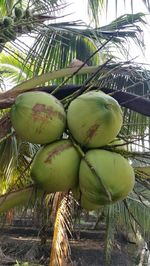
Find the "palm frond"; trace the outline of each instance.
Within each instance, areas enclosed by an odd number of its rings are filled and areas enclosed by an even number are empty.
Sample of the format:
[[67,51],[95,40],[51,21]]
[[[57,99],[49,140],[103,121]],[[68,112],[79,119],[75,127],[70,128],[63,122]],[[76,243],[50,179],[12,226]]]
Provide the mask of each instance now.
[[[98,46],[106,40],[112,39],[110,43],[116,43],[117,46],[122,48],[124,42],[129,41],[129,38],[133,39],[140,47],[143,47],[142,31],[139,25],[137,27],[135,23],[144,23],[143,18],[144,14],[140,14],[130,15],[130,14],[122,16],[110,24],[104,27],[98,28],[86,28],[83,24],[69,22],[50,24],[41,31],[39,32],[38,37],[35,42],[29,53],[31,60],[31,64],[36,65],[34,70],[36,74],[39,74],[40,67],[41,65],[42,71],[49,71],[57,68],[57,66],[65,68],[70,63],[74,57],[80,60],[84,61],[92,51],[96,50]],[[99,53],[90,63],[94,64],[103,59],[103,55],[102,58]],[[32,60],[32,57],[36,55],[39,55],[39,58]],[[105,48],[106,52],[109,46]],[[42,67],[46,65],[47,69]],[[55,52],[55,56],[51,57],[53,56]]]
[[140,165],[135,167],[135,172],[136,170],[137,175],[142,176],[142,177],[147,179],[148,177],[150,180],[150,166],[148,165],[142,166],[140,163]]
[[[116,43],[115,51],[117,47],[119,52],[121,53],[121,49],[123,56],[126,52],[126,49],[123,44],[126,42],[127,42],[129,46],[131,40],[132,41],[139,47],[142,49],[144,49],[144,42],[142,34],[142,30],[143,31],[141,27],[143,25],[145,26],[146,23],[144,19],[145,15],[142,13],[137,13],[135,14],[125,14],[119,17],[113,21],[111,23],[100,28],[98,28],[98,31],[101,30],[102,34],[104,34],[104,36],[111,35],[112,33],[113,38],[112,42]],[[132,57],[132,53],[131,56],[129,53],[130,57]],[[138,23],[139,21],[139,25]]]
[[17,151],[16,138],[14,136],[10,136],[9,138],[3,141],[0,145],[0,155],[1,153],[0,162],[0,173],[1,171],[0,178],[1,180],[4,179],[8,181],[8,183],[12,182],[10,181],[11,177],[16,165],[17,165],[17,155],[18,155]]
[[50,12],[61,6],[62,7],[64,1],[62,0],[53,0],[51,1],[47,0],[43,1],[43,0],[38,1],[34,0],[31,1],[27,0],[19,0],[21,1],[15,0],[0,0],[0,11],[2,15],[3,16],[7,15],[7,16],[12,14],[16,6],[17,7],[24,9],[26,8],[30,8],[36,12]]
[[[65,1],[63,0],[44,0],[46,1],[42,0],[38,1],[33,0],[31,3],[32,3],[32,7],[34,7],[35,11],[39,13],[39,12],[43,13],[44,12],[51,12],[56,10],[56,11],[61,8],[65,5]],[[28,3],[30,2],[28,1],[27,1]]]
[[[13,90],[14,94],[18,91],[18,93],[22,91],[31,89],[31,88],[39,85],[53,79],[54,80],[58,78],[78,74],[86,74],[96,72],[95,76],[93,76],[92,81],[92,86],[96,86],[100,88],[108,88],[108,93],[112,93],[112,91],[109,91],[109,88],[120,92],[122,90],[131,92],[136,94],[140,96],[144,95],[149,98],[148,90],[149,90],[148,84],[149,78],[149,71],[145,71],[145,69],[140,66],[135,65],[129,61],[128,62],[118,63],[106,64],[108,65],[102,64],[100,73],[96,73],[97,68],[96,66],[90,67],[78,67],[68,68],[41,75],[35,78],[33,78],[15,87],[7,93],[3,93],[0,97],[4,99],[6,94],[12,97],[11,93]],[[134,101],[141,97],[135,97],[135,99],[127,99],[131,102],[135,102]]]
[[[43,36],[43,33],[39,34],[37,41],[37,45],[36,42],[33,47],[29,53],[29,58],[27,58],[27,62],[29,61],[34,66],[34,70],[33,68],[35,74],[44,73],[54,70],[68,67],[75,57],[76,58],[84,62],[93,52],[97,49],[94,43],[88,39],[81,36],[74,35],[71,33],[64,33],[63,31],[58,34],[57,32],[52,33],[51,30],[47,30],[47,31]],[[99,56],[95,55],[89,63],[90,66],[93,62],[95,66],[99,64]],[[34,53],[40,55],[39,57],[33,57]]]
[[12,135],[11,128],[11,123],[9,115],[7,114],[2,113],[1,115],[0,122],[0,143],[6,139],[10,136]]
[[[128,199],[127,200],[130,212],[130,213],[128,213],[132,220],[134,221],[136,225],[137,231],[141,231],[140,232],[147,243],[148,240],[149,242],[150,236],[149,237],[150,224],[149,208],[150,200],[149,202],[145,200],[144,199],[145,204],[141,201],[139,199],[135,194],[132,198],[132,196]],[[131,212],[132,214],[132,218],[131,216]],[[138,194],[138,189],[137,192]]]
[[148,10],[149,12],[150,10],[150,1],[148,0],[142,0],[144,4]]
[[49,266],[58,265],[56,266],[61,266],[66,264],[71,263],[70,252],[70,247],[68,237],[68,233],[72,232],[71,231],[72,223],[71,212],[72,198],[71,194],[67,194],[59,193],[59,197],[57,199],[57,204],[55,221],[54,228],[53,238],[51,250],[50,262]]
[[[44,26],[44,22],[49,20],[53,20],[57,18],[54,13],[57,11],[58,6],[58,2],[60,3],[61,1],[45,1],[45,2],[41,0],[37,2],[38,1],[28,1],[22,0],[24,1],[12,1],[12,6],[10,11],[8,12],[6,6],[2,4],[3,13],[1,17],[0,24],[0,50],[1,52],[5,48],[5,44],[8,42],[12,42],[15,46],[16,44],[14,42],[19,36],[30,33],[33,31],[35,32],[35,29]],[[63,6],[60,7],[63,9]]]
[[110,263],[112,250],[113,250],[114,243],[115,231],[115,225],[116,221],[115,214],[116,216],[115,211],[113,204],[105,208],[107,210],[106,217],[106,229],[105,244],[104,251],[105,257],[104,255],[105,259],[105,265],[109,265]]
[[[83,61],[103,42],[107,40],[111,39],[111,43],[116,44],[118,48],[125,49],[124,45],[126,41],[130,39],[134,40],[140,47],[143,47],[142,31],[140,26],[135,24],[139,22],[140,24],[145,23],[143,17],[144,16],[141,12],[133,15],[129,14],[122,16],[108,25],[104,27],[98,28],[92,28],[86,27],[83,23],[75,22],[52,23],[45,25],[44,23],[42,28],[38,22],[28,21],[29,25],[34,24],[31,37],[35,39],[35,41],[31,49],[28,47],[24,48],[29,52],[25,63],[29,63],[34,66],[35,75],[45,72],[51,71],[58,68],[58,66],[62,68],[66,67],[66,65],[70,64],[74,57]],[[97,64],[105,56],[100,56],[100,52],[91,60],[90,64]],[[22,51],[22,45],[18,45],[20,40],[18,38],[18,43],[13,41],[13,45],[17,46],[21,53]],[[29,33],[25,30],[18,33],[22,34]],[[18,27],[22,25],[22,21],[20,21]],[[6,45],[5,50],[9,49]],[[10,41],[12,39],[10,38],[6,41]],[[105,49],[106,52],[109,46]]]
[[[105,8],[106,12],[106,17],[110,11],[110,7],[112,10],[112,1],[106,0],[107,1],[101,0],[95,0],[97,1],[88,0],[88,4],[89,14],[92,18],[94,21],[96,25],[100,24],[101,13]],[[124,9],[124,12],[126,12],[126,6],[127,4],[130,8],[132,15],[134,12],[134,0],[131,0],[130,3],[128,1],[124,0],[122,0],[122,5]],[[113,1],[113,5],[115,12],[117,18],[118,11],[120,1],[116,0]],[[140,1],[143,2],[148,11],[150,11],[150,4],[149,0],[144,0]]]
[[[125,205],[124,202],[119,202],[115,204],[108,206],[107,205],[104,209],[106,220],[106,227],[105,250],[105,261],[106,265],[109,265],[111,258],[111,254],[113,250],[115,238],[116,236],[116,232],[121,232],[125,234],[125,231],[127,236],[131,234],[131,236],[132,234],[134,239],[138,238],[139,233],[141,234],[145,241],[149,242],[149,227],[150,223],[149,210],[149,206],[148,199],[144,198],[144,186],[143,189],[140,185],[141,192],[142,190],[143,196],[141,196],[143,200],[143,202],[139,196],[139,187],[136,194],[132,193],[126,201]],[[147,193],[149,193],[148,190]]]
[[39,150],[39,145],[33,144],[26,142],[22,142],[19,138],[15,136],[14,132],[11,129],[11,133],[3,139],[1,139],[0,146],[0,183],[0,192],[7,192],[12,190],[23,186],[23,185],[27,185],[32,183],[29,172],[31,163],[33,158],[34,158],[35,153]]
[[[122,9],[123,7],[125,12],[127,6],[127,4],[129,9],[130,7],[131,13],[134,13],[134,10],[136,3],[134,0],[131,0],[130,2],[126,0],[118,1],[119,0],[114,0],[113,3],[116,15],[117,18],[118,12],[118,8],[120,8],[120,4],[119,6],[120,2],[121,2]],[[107,0],[105,2],[106,14],[107,16],[110,11],[110,8],[112,8],[111,1]],[[143,3],[148,11],[150,11],[150,4],[149,0],[141,0],[141,4],[143,1]]]
[[41,197],[43,195],[43,191],[39,190],[38,190],[32,185],[25,187],[17,190],[6,193],[4,195],[0,195],[0,213],[5,213],[9,210],[15,207],[22,205],[26,206],[29,204],[33,204],[35,201],[37,197]]
[[139,234],[141,234],[144,240],[147,242],[149,241],[150,220],[149,211],[149,191],[145,189],[145,187],[136,183],[135,192],[131,193],[128,198],[124,201],[118,202],[109,206],[104,206],[104,212],[106,229],[105,230],[106,235],[105,240],[105,264],[110,266],[112,252],[113,252],[117,234],[121,234],[125,235],[131,239],[134,239],[134,241],[138,241]]
[[[34,87],[38,86],[47,82],[51,80],[54,80],[63,77],[71,76],[75,73],[79,75],[80,74],[87,74],[95,72],[97,69],[97,67],[96,66],[90,67],[85,67],[79,70],[78,72],[78,67],[69,68],[63,69],[56,71],[48,73],[46,73],[30,79],[14,87],[10,90],[0,95],[0,98],[4,100],[4,98],[6,99],[8,96],[8,94],[12,96],[13,97],[17,96],[20,93],[30,90]],[[6,96],[6,98],[4,97]]]
[[5,51],[2,51],[0,54],[0,72],[3,79],[4,87],[5,85],[5,91],[7,88],[7,90],[13,87],[17,84],[26,80],[27,76],[28,76],[29,79],[32,75],[32,69],[31,67],[29,71],[29,65],[25,63],[25,57],[27,53],[26,49],[23,54],[23,52],[19,52],[19,50],[15,49],[14,48],[11,44],[5,46]]
[[11,12],[14,2],[13,0],[0,0],[0,17],[2,17],[11,13]]
[[88,9],[90,17],[92,17],[96,25],[100,24],[99,23],[100,15],[102,9],[103,9],[105,2],[104,0],[99,0],[91,1],[93,0],[88,0]]

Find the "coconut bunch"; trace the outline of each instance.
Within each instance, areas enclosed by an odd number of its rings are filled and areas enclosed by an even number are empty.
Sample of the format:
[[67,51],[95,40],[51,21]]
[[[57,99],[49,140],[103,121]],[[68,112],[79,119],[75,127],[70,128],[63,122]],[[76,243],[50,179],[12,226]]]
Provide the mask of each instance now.
[[14,41],[16,38],[16,32],[23,32],[24,29],[25,31],[25,26],[30,32],[31,28],[31,22],[30,24],[28,20],[31,19],[32,21],[33,17],[33,14],[27,9],[20,8],[16,6],[13,10],[12,14],[10,16],[6,16],[2,19],[0,19],[0,44],[3,45],[7,42],[10,41]]
[[80,203],[82,207],[88,210],[93,210],[103,205],[110,204],[127,197],[132,190],[134,185],[134,173],[133,169],[127,160],[119,153],[119,149],[114,152],[106,149],[106,146],[113,145],[119,141],[116,138],[121,129],[123,121],[121,108],[116,100],[110,96],[100,91],[92,91],[81,95],[72,101],[66,110],[60,101],[50,94],[43,92],[29,92],[19,95],[11,109],[11,121],[17,135],[28,142],[42,144],[34,159],[31,168],[31,176],[37,187],[49,193],[72,190],[75,199]]
[[3,45],[7,42],[10,41],[14,41],[16,38],[16,34],[14,26],[14,21],[12,17],[9,17],[8,16],[4,17],[4,18],[0,20],[0,44]]

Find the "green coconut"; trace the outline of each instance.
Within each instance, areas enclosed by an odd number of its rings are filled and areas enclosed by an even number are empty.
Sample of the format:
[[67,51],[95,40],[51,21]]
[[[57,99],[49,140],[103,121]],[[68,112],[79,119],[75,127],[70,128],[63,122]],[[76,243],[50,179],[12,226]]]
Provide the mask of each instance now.
[[95,148],[96,147],[100,147],[106,145],[110,142],[116,137],[120,130],[123,122],[122,113],[120,106],[116,100],[110,96],[102,92],[98,91],[92,91],[87,93],[83,94],[72,101],[68,108],[67,117],[68,126],[71,133],[76,140],[78,142],[83,145],[87,147]]
[[89,211],[96,210],[101,208],[101,206],[93,203],[82,194],[80,202],[81,207],[86,210]]
[[31,10],[27,9],[24,11],[24,18],[31,18],[33,15]]
[[12,25],[14,21],[13,20],[11,17],[6,16],[5,18],[4,16],[3,23],[4,27],[8,27]]
[[53,142],[61,137],[65,128],[66,122],[66,114],[62,104],[55,97],[44,92],[28,92],[22,94],[17,97],[15,103],[12,107],[10,112],[12,125],[16,131],[17,134],[23,139],[32,143],[44,144]]
[[122,156],[118,153],[104,150],[93,149],[93,150],[87,152],[84,160],[83,158],[80,165],[79,178],[79,186],[82,193],[91,203],[99,205],[103,205],[112,203],[123,199],[127,197],[134,187],[135,179],[134,173],[133,169],[127,160]]
[[78,178],[80,162],[81,158],[78,152],[74,147],[70,140],[61,140],[48,145],[47,145],[39,150],[34,159],[31,170],[31,176],[35,183],[39,188],[44,190],[49,193],[61,191],[67,191],[77,186],[78,182]]
[[108,146],[113,148],[117,150],[122,150],[127,151],[128,150],[126,142],[122,139],[118,138],[116,138],[108,144]]
[[23,15],[24,11],[22,8],[16,7],[15,6],[14,13],[17,19],[21,19]]
[[72,192],[73,192],[73,196],[75,199],[76,200],[77,200],[82,208],[88,211],[90,211],[95,210],[100,208],[102,206],[93,203],[91,202],[90,201],[85,195],[83,195],[79,188],[80,187],[77,187],[73,189]]

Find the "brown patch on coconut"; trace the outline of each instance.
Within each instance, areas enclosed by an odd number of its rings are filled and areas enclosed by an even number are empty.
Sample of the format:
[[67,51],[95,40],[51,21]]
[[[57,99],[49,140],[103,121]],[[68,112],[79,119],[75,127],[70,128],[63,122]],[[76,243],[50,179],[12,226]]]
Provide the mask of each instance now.
[[88,144],[96,133],[98,128],[99,128],[99,124],[93,124],[89,129],[87,132],[86,142],[86,146]]
[[56,116],[57,117],[64,122],[65,120],[65,118],[63,114],[59,112],[54,110],[53,107],[46,106],[45,104],[36,104],[32,109],[32,115],[33,119],[37,120],[35,119],[47,120],[47,118],[53,119],[51,118],[54,116]]
[[55,149],[48,153],[48,157],[47,158],[44,162],[46,163],[50,163],[52,159],[53,157],[54,159],[54,156],[58,155],[58,154],[68,148],[72,147],[72,144],[70,143],[66,143],[60,146],[55,148]]

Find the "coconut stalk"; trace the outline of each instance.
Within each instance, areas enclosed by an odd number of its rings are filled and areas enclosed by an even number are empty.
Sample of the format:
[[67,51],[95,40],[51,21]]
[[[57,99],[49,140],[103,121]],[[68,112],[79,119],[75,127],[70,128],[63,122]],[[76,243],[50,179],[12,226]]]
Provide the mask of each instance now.
[[8,192],[5,194],[0,196],[0,213],[2,213],[6,212],[11,209],[15,207],[17,207],[21,205],[27,205],[34,202],[37,197],[41,197],[42,196],[44,192],[42,190],[36,189],[34,185],[31,185],[25,188],[16,190],[17,191]]

